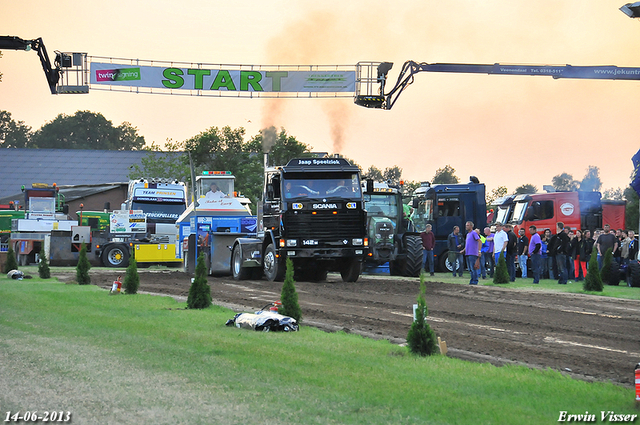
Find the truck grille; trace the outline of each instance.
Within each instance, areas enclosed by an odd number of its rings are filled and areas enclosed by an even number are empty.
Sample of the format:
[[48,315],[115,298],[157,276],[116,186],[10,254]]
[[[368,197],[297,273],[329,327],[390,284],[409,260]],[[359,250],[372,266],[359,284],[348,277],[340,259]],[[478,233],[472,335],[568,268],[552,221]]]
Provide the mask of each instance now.
[[341,211],[335,215],[330,211],[319,211],[314,215],[310,212],[294,212],[290,211],[286,213],[286,219],[284,227],[284,231],[287,238],[301,238],[323,240],[332,240],[338,238],[361,238],[365,236],[364,219],[360,211],[354,211],[349,213]]

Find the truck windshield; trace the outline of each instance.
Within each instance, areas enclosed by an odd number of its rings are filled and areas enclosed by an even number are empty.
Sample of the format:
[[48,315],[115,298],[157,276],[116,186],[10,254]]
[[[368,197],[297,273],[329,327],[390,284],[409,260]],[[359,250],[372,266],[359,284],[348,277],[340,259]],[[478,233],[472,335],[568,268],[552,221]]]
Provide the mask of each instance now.
[[523,202],[518,202],[515,204],[512,221],[519,223],[523,221],[524,219],[525,214],[528,202],[526,201],[521,201]]
[[421,199],[412,214],[411,218],[417,230],[421,232],[426,228],[426,224],[430,221],[433,221],[433,199]]
[[397,197],[395,194],[372,194],[370,195],[365,195],[365,208],[369,216],[380,217],[387,217],[395,222],[399,214],[398,212]]
[[315,178],[311,179],[307,178],[287,178],[284,183],[283,188],[284,198],[289,199],[322,198],[332,198],[355,199],[361,198],[361,193],[360,182],[358,174],[348,174],[341,178],[335,178],[335,175],[330,178]]
[[512,204],[508,204],[510,205],[502,206],[498,206],[497,209],[495,217],[494,222],[499,222],[503,224],[505,224],[509,221],[510,217],[509,216],[512,209]]
[[134,210],[142,210],[147,216],[147,221],[151,223],[174,223],[187,207],[181,203],[164,203],[164,204],[140,202],[137,202],[133,202],[131,208]]

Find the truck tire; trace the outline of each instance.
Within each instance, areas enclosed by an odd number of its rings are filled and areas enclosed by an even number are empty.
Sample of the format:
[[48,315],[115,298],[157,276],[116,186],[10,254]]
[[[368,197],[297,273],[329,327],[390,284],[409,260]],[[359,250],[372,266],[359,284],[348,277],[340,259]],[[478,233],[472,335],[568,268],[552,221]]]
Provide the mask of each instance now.
[[636,261],[631,261],[628,266],[628,286],[633,287],[640,288],[640,263]]
[[274,246],[271,242],[267,247],[265,251],[263,262],[263,269],[265,277],[270,281],[281,281],[284,279],[285,269],[286,269],[284,263],[276,255],[276,251]]
[[406,258],[404,272],[404,276],[413,277],[419,277],[422,266],[423,252],[421,236],[414,235],[410,235],[405,238],[406,254]]
[[129,254],[128,250],[125,246],[121,245],[111,245],[106,248],[101,257],[103,264],[107,267],[111,267],[115,268],[120,267],[127,267],[129,263]]
[[448,257],[448,251],[443,251],[440,255],[438,260],[437,263],[437,267],[439,271],[444,272],[452,272],[453,270],[452,264],[449,262]]
[[242,254],[239,245],[235,245],[233,249],[231,259],[231,270],[234,280],[248,280],[251,276],[251,270],[248,268],[242,268]]
[[344,267],[340,271],[343,282],[356,282],[358,279],[361,271],[362,263],[357,258],[352,258],[345,263]]

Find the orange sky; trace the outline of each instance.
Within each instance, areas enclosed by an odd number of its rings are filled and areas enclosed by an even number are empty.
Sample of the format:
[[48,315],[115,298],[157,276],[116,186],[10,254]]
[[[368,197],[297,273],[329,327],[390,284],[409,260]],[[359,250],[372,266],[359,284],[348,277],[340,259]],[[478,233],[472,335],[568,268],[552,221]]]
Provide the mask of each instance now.
[[[567,171],[580,180],[589,165],[599,166],[604,188],[627,186],[632,168],[630,157],[640,148],[635,129],[640,108],[640,81],[554,80],[548,77],[503,76],[421,73],[389,112],[356,107],[351,100],[289,99],[276,102],[263,99],[207,98],[116,93],[93,91],[87,95],[51,95],[35,52],[4,51],[0,63],[0,108],[36,129],[60,113],[72,114],[79,109],[102,113],[116,125],[129,120],[148,141],[184,140],[212,126],[245,127],[249,138],[265,125],[284,127],[289,133],[318,151],[340,152],[366,168],[400,166],[407,180],[430,180],[436,169],[450,163],[463,181],[472,174],[487,184],[488,191],[503,184],[511,191],[521,184],[549,185],[553,176]],[[29,39],[42,37],[51,56],[54,50],[79,51],[98,56],[229,64],[354,64],[360,61],[390,61],[396,63],[389,75],[394,80],[404,61],[479,63],[509,63],[640,66],[640,25],[618,10],[624,2],[605,0],[539,0],[535,2],[506,0],[410,1],[392,2],[371,0],[306,2],[248,0],[235,4],[212,1],[142,1],[119,4],[68,0],[61,2],[27,0],[1,3],[0,24],[3,34]]]

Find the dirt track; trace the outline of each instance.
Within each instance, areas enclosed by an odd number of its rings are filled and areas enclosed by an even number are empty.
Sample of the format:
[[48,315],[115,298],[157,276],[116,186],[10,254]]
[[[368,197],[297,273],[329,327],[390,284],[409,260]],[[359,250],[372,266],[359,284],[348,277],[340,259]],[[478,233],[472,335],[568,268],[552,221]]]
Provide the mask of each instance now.
[[[640,360],[640,302],[595,296],[519,290],[499,287],[461,285],[427,282],[428,320],[437,335],[447,342],[450,356],[469,360],[490,362],[499,365],[508,363],[525,364],[531,367],[552,368],[586,380],[609,381],[627,386],[633,386],[634,367]],[[379,339],[387,339],[395,343],[404,343],[412,318],[412,308],[418,293],[419,280],[384,276],[364,276],[356,283],[343,283],[338,275],[330,274],[327,281],[322,283],[296,282],[304,324],[332,331],[341,330]],[[208,277],[214,303],[245,311],[257,310],[280,297],[281,284],[263,280],[235,281],[229,277]],[[140,270],[141,291],[187,297],[191,279],[182,272]],[[117,272],[112,269],[95,269],[91,270],[92,283],[108,288]],[[62,280],[73,280],[75,275],[54,274]]]

